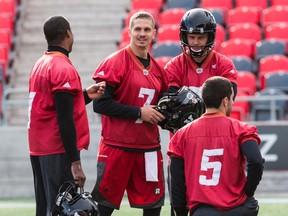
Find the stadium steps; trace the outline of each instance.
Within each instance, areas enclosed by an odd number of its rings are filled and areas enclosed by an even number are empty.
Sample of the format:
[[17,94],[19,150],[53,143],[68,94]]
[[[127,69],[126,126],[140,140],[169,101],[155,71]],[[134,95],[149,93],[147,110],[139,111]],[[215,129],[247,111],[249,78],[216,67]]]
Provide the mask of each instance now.
[[[17,26],[17,35],[15,43],[15,57],[12,68],[10,70],[10,82],[7,88],[17,88],[28,89],[29,76],[31,68],[35,62],[43,53],[47,46],[42,30],[44,21],[50,16],[55,15],[63,15],[68,19],[71,25],[74,36],[74,44],[72,53],[70,54],[70,58],[81,76],[83,88],[93,83],[92,75],[99,62],[105,57],[117,49],[116,43],[119,39],[121,34],[122,21],[126,14],[126,10],[129,9],[130,0],[116,0],[110,1],[92,0],[68,0],[70,1],[58,0],[43,1],[33,0],[22,0],[20,16]],[[22,106],[22,111],[12,105],[7,106],[6,120],[9,125],[21,126],[27,124],[27,114],[25,105]],[[12,99],[20,96],[12,92],[7,98]],[[25,96],[28,104],[27,94],[21,94]]]

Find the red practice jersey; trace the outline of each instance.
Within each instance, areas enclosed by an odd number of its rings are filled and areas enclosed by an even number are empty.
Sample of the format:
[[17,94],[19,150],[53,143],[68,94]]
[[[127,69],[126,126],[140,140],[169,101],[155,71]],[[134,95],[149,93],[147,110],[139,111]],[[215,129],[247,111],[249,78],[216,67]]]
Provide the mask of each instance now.
[[[141,107],[145,105],[153,105],[157,104],[159,95],[160,94],[168,90],[168,79],[163,69],[158,65],[154,59],[150,56],[150,63],[149,67],[145,69],[129,46],[109,56],[100,63],[94,74],[93,79],[97,81],[97,82],[104,81],[115,88],[113,99],[119,103],[126,105]],[[131,148],[146,149],[159,147],[159,133],[158,126],[139,120],[116,118],[102,115],[102,130],[103,142],[112,145]]]
[[77,133],[77,144],[79,150],[88,148],[89,140],[89,134],[88,119],[86,113],[86,108],[82,90],[81,81],[78,73],[67,56],[59,52],[46,52],[36,63],[31,71],[29,85],[29,116],[28,129],[30,154],[37,156],[53,154],[64,153],[65,151],[60,135],[54,99],[55,93],[62,91],[72,93],[74,100],[74,120]]
[[179,87],[186,86],[190,87],[193,91],[201,96],[202,92],[200,88],[205,81],[210,77],[215,76],[220,76],[224,77],[237,84],[237,71],[233,63],[230,59],[223,55],[219,53],[212,50],[207,57],[200,68],[198,66],[191,58],[191,57],[183,53],[175,57],[164,67],[167,72],[169,77],[169,86],[175,86]]
[[210,114],[205,114],[198,119],[188,124],[179,130],[172,138],[168,147],[168,155],[171,157],[179,157],[184,159],[187,204],[190,210],[194,208],[201,203],[211,205],[221,210],[225,210],[240,205],[245,201],[247,197],[245,193],[246,176],[245,171],[246,160],[244,156],[241,152],[241,145],[248,140],[254,140],[260,145],[260,140],[257,128],[248,124],[226,116],[221,113],[214,113]]

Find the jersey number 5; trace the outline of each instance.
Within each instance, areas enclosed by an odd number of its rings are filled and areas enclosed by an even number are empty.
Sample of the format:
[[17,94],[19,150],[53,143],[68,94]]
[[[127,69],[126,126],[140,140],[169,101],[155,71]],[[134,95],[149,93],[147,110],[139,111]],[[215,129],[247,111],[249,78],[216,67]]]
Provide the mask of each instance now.
[[201,166],[201,171],[208,171],[206,170],[211,169],[213,170],[212,177],[211,179],[208,179],[206,175],[200,175],[199,178],[199,183],[202,185],[210,186],[214,186],[218,184],[219,183],[220,173],[222,165],[221,162],[217,161],[211,162],[210,160],[209,162],[209,157],[214,156],[222,156],[224,151],[224,149],[222,148],[220,149],[204,149],[202,157]]

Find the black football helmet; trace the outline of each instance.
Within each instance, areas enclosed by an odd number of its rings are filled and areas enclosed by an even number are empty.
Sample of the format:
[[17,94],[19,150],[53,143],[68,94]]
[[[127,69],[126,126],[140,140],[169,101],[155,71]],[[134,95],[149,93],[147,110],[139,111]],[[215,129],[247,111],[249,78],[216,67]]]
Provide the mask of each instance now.
[[[186,12],[182,18],[180,26],[180,39],[182,50],[186,55],[187,53],[187,49],[191,57],[200,57],[205,53],[209,54],[209,49],[212,49],[214,46],[216,30],[216,22],[214,17],[211,12],[205,9],[199,8],[195,8]],[[208,39],[207,43],[200,51],[196,51],[190,46],[189,46],[187,38],[187,33],[194,34],[201,34],[208,33]]]
[[159,101],[156,108],[161,114],[165,116],[164,120],[158,123],[161,128],[168,130],[174,133],[180,128],[198,118],[203,114],[204,110],[204,104],[202,99],[193,91],[187,86],[183,86],[183,87],[179,89],[176,93],[170,93],[167,95],[162,97]]
[[74,181],[66,181],[59,189],[59,193],[56,199],[56,203],[51,213],[52,216],[99,216],[99,213],[97,204],[92,198],[91,194],[88,192],[84,192],[84,188],[76,186]]

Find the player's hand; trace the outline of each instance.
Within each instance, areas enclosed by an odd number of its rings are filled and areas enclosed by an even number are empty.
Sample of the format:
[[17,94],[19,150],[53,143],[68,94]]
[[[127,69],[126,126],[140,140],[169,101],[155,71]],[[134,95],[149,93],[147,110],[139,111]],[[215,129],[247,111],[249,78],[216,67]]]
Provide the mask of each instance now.
[[86,88],[86,93],[87,91],[88,97],[92,100],[98,99],[104,94],[105,90],[106,84],[103,80],[102,82],[97,83],[90,86]]
[[144,106],[140,108],[141,110],[141,119],[144,121],[148,122],[152,124],[158,124],[158,122],[164,120],[165,118],[162,114],[155,109],[155,106]]
[[82,168],[81,163],[80,161],[75,161],[73,162],[72,162],[71,166],[71,170],[75,183],[78,187],[84,187],[85,181],[86,181],[86,177]]

